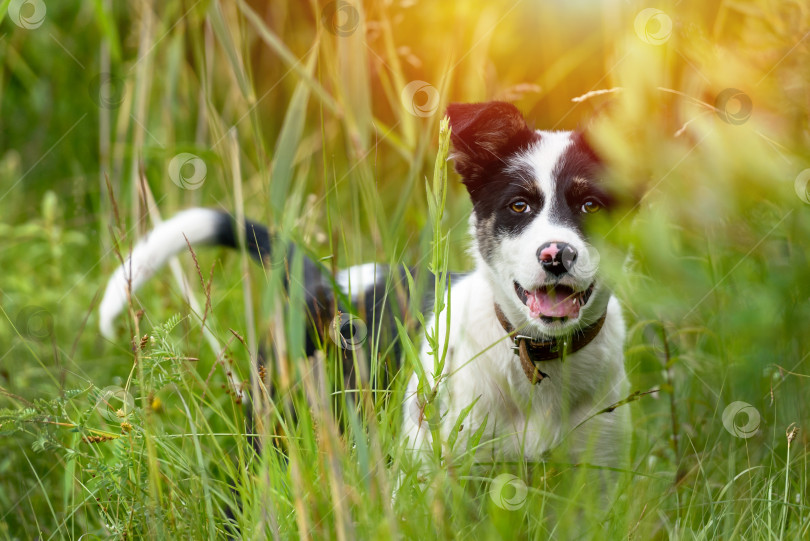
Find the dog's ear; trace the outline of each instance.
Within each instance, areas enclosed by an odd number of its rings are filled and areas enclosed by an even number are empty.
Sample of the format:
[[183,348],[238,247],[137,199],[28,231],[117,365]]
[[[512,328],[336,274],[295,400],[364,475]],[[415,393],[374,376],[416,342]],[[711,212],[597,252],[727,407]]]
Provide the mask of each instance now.
[[453,156],[456,170],[464,179],[465,183],[474,182],[494,163],[503,160],[506,156],[531,142],[535,136],[534,131],[529,127],[520,111],[514,105],[504,102],[493,101],[484,103],[460,104],[450,104],[447,109],[451,130],[451,139],[454,149]]

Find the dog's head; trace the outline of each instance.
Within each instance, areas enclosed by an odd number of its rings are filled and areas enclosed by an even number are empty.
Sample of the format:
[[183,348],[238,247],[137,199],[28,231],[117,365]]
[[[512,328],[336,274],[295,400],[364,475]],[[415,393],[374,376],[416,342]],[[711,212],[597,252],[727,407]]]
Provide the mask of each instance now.
[[610,293],[597,279],[598,253],[587,241],[585,231],[593,215],[610,207],[612,198],[600,180],[602,164],[581,133],[536,131],[530,128],[523,116],[513,105],[501,101],[475,104],[451,104],[447,111],[452,129],[453,159],[473,202],[471,224],[477,258],[486,271],[495,293],[495,299],[514,326],[522,328],[522,334],[554,336],[570,333],[573,329],[597,320],[606,308]]

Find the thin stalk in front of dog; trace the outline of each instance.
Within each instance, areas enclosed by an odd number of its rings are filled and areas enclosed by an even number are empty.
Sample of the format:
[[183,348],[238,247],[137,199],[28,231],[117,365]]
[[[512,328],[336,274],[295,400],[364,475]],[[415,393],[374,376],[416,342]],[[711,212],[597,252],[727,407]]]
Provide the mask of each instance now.
[[[426,381],[420,381],[419,387],[424,390],[424,402],[426,410],[437,396],[443,373],[449,342],[449,333],[445,332],[444,339],[440,345],[440,320],[446,308],[446,331],[449,331],[450,311],[450,290],[447,273],[448,243],[442,231],[441,224],[445,209],[447,181],[447,158],[449,150],[450,133],[449,118],[445,116],[440,123],[439,136],[439,146],[435,162],[432,186],[426,185],[426,189],[430,215],[433,227],[433,232],[430,271],[435,275],[434,288],[433,326],[426,334],[426,339],[430,347],[433,360],[432,388],[428,391],[430,384]],[[434,455],[437,460],[441,458],[441,445],[439,429],[441,419],[439,415],[432,415],[427,418],[432,438]],[[444,297],[445,289],[447,293],[447,303]]]
[[779,540],[785,540],[785,532],[788,515],[787,517],[789,503],[788,496],[789,496],[790,458],[791,444],[799,430],[796,426],[796,423],[792,423],[786,430],[787,445],[785,465],[785,478],[782,513],[780,523],[780,531]]
[[438,378],[443,370],[449,342],[447,334],[439,354],[438,334],[439,322],[442,310],[447,309],[445,316],[449,325],[449,301],[445,307],[443,291],[448,289],[448,302],[450,293],[447,284],[447,269],[448,247],[447,238],[442,234],[441,224],[445,210],[447,182],[447,159],[449,148],[450,135],[449,118],[445,116],[440,123],[439,138],[439,147],[434,167],[432,190],[428,189],[428,197],[429,209],[433,227],[432,254],[430,269],[436,277],[434,284],[434,339],[431,344],[434,361],[434,378]]
[[658,388],[654,388],[647,391],[635,391],[623,399],[611,404],[587,417],[579,423],[564,436],[564,438],[576,431],[580,427],[592,419],[600,415],[611,413],[617,408],[639,400],[641,397],[660,392],[662,390]]

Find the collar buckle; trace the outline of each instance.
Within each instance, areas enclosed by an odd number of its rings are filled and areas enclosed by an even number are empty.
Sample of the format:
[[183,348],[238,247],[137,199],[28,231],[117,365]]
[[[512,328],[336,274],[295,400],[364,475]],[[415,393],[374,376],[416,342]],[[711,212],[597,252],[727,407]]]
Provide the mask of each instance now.
[[[573,353],[585,347],[598,335],[607,316],[607,310],[595,322],[571,335],[563,338],[543,340],[538,341],[526,335],[516,334],[512,339],[511,349],[519,358],[524,372],[529,381],[533,386],[549,376],[537,368],[538,362],[559,359],[563,360],[566,353]],[[506,333],[511,336],[516,330],[509,322],[496,302],[494,307],[497,318]],[[525,340],[529,341],[532,347],[522,347]]]
[[527,340],[531,341],[533,339],[529,336],[523,335],[518,334],[513,337],[513,343],[510,347],[516,355],[519,355],[520,341]]

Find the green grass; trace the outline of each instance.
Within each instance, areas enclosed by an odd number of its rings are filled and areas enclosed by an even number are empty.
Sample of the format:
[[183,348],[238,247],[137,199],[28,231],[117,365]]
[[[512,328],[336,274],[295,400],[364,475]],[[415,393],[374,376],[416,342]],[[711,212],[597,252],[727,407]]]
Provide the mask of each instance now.
[[[660,3],[666,18],[634,28],[642,3],[441,2],[353,2],[333,29],[322,17],[326,2],[49,2],[41,27],[21,29],[11,1],[0,1],[0,538],[218,538],[230,532],[246,538],[418,538],[803,539],[810,535],[807,444],[810,298],[810,207],[801,172],[808,168],[809,8],[802,2]],[[543,464],[474,464],[469,452],[445,457],[419,483],[399,440],[404,386],[414,367],[406,353],[402,370],[385,389],[346,393],[331,344],[316,361],[303,359],[301,289],[282,294],[283,264],[255,266],[244,253],[200,249],[180,257],[178,275],[167,268],[139,293],[112,343],[97,333],[97,305],[108,275],[155,220],[192,205],[219,207],[270,224],[282,245],[294,241],[330,269],[370,261],[445,271],[470,269],[465,224],[471,205],[455,174],[434,176],[442,108],[449,102],[494,99],[512,100],[541,128],[569,129],[587,125],[625,193],[645,193],[632,212],[601,222],[594,232],[602,266],[624,306],[627,323],[626,365],[633,391],[658,390],[623,405],[633,416],[632,467],[615,477],[616,495],[604,506],[589,468],[555,459]],[[183,151],[201,157],[207,172],[199,190],[182,189],[168,174],[171,159]],[[511,510],[490,493],[503,473],[519,478],[502,495],[526,486],[526,502]],[[271,348],[272,400],[251,375],[260,343]],[[723,415],[732,402],[746,402],[760,418],[749,438],[735,436],[749,417]],[[259,413],[263,453],[253,454],[246,432],[246,406]],[[421,93],[413,104],[400,95],[412,80],[433,84],[437,108]],[[372,378],[388,358],[388,344],[373,344]],[[414,323],[434,316],[415,313],[401,336],[423,340]],[[753,106],[749,116],[739,98],[724,102],[725,89],[739,89]],[[240,397],[253,381],[255,399],[247,406]],[[184,299],[183,278],[194,300]]]

